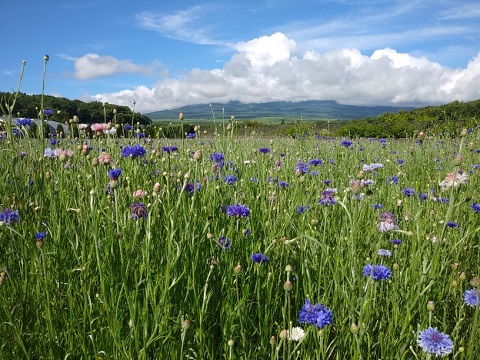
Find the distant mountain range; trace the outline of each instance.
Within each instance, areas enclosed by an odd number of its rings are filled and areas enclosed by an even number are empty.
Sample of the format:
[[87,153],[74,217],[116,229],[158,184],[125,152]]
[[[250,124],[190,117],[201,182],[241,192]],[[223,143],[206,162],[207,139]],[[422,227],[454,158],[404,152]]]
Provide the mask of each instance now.
[[[217,119],[221,119],[223,115],[222,109],[224,109],[225,118],[229,119],[231,115],[240,120],[271,117],[290,119],[316,119],[347,120],[371,117],[376,117],[387,112],[396,113],[400,110],[410,111],[416,108],[410,107],[378,106],[357,106],[340,104],[332,100],[310,100],[295,102],[279,101],[260,103],[242,103],[238,101],[232,101],[223,104],[219,103],[212,103],[211,105]],[[186,120],[191,119],[199,120],[204,119],[212,119],[210,104],[199,104],[195,105],[190,105],[174,109],[153,112],[142,114],[154,120],[172,120],[177,119],[180,112],[184,114]]]

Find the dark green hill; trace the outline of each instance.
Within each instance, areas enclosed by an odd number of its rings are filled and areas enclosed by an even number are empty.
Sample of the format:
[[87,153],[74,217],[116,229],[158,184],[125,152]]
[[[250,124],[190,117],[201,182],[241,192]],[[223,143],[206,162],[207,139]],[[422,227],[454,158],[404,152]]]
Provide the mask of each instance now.
[[[223,104],[219,103],[212,103],[211,105],[217,119],[223,116],[223,110],[227,119],[233,114],[237,120],[271,117],[280,117],[300,119],[318,119],[347,120],[379,116],[384,113],[396,113],[401,110],[408,111],[414,109],[413,107],[404,108],[389,106],[362,106],[344,105],[331,100],[312,100],[295,102],[280,101],[261,103],[242,103],[238,101],[232,101]],[[196,105],[190,105],[170,110],[164,110],[144,114],[153,120],[168,120],[177,119],[180,112],[184,114],[187,119],[212,119],[210,104],[198,104]]]

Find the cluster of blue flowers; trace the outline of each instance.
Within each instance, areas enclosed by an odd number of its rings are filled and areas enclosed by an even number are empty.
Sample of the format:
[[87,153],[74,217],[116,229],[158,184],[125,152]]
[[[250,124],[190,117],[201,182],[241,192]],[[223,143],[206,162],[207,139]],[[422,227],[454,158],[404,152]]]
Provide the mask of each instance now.
[[332,311],[321,304],[316,304],[312,305],[309,299],[306,299],[304,304],[299,312],[299,323],[304,324],[314,324],[317,328],[321,329],[333,322],[333,315]]
[[7,208],[0,212],[0,222],[1,222],[5,225],[9,225],[12,223],[18,223],[19,221],[19,214],[18,210],[14,210]]
[[141,146],[142,145],[136,144],[132,146],[128,145],[123,148],[121,152],[121,156],[124,157],[131,157],[135,158],[140,157],[144,157],[146,154],[146,149]]
[[250,214],[250,209],[245,205],[239,203],[237,204],[227,206],[226,211],[226,212],[228,216],[237,217],[247,218]]

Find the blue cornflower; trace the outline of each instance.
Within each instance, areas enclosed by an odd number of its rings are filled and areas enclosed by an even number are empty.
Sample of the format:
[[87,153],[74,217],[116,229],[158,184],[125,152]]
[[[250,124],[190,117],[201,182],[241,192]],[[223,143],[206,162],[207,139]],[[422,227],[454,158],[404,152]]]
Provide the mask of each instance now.
[[402,191],[404,195],[409,196],[414,196],[415,194],[415,190],[412,188],[404,188]]
[[217,243],[219,247],[223,250],[225,250],[229,249],[231,245],[231,241],[230,238],[226,238],[225,236],[221,235],[219,238],[218,243]]
[[417,343],[423,351],[434,355],[443,357],[453,352],[454,346],[452,341],[449,336],[440,332],[435,328],[430,327],[422,331],[418,334]]
[[404,164],[404,160],[402,159],[397,159],[397,162],[399,165],[403,165]]
[[196,137],[196,133],[188,133],[187,135],[187,139],[195,139]]
[[480,308],[480,289],[477,289],[473,288],[475,289],[466,290],[464,294],[464,301],[468,306],[472,307],[476,306]]
[[270,153],[270,149],[268,148],[261,147],[260,149],[259,147],[259,152],[262,153],[266,154],[269,153]]
[[391,256],[391,252],[389,250],[385,249],[379,249],[377,252],[378,255],[382,257],[389,257]]
[[45,115],[51,115],[53,114],[53,110],[51,109],[45,109],[44,112]]
[[44,231],[40,232],[39,232],[35,234],[35,237],[36,241],[40,241],[44,239],[46,235],[46,232],[42,232]]
[[18,210],[12,210],[8,208],[7,208],[0,212],[0,222],[4,223],[6,225],[10,225],[10,223],[18,223],[19,221],[19,214]]
[[198,191],[201,189],[201,185],[199,180],[197,180],[195,184],[192,182],[187,183],[185,186],[184,191],[189,192],[187,193],[192,194],[196,191]]
[[449,203],[449,199],[447,198],[441,198],[435,197],[434,200],[435,202],[447,204]]
[[222,153],[212,153],[210,156],[210,160],[215,163],[223,163],[224,161],[224,154]]
[[458,225],[457,223],[453,221],[449,221],[448,223],[447,221],[447,226],[451,228],[455,228],[459,226]]
[[45,148],[44,153],[44,157],[48,157],[48,158],[52,159],[56,157],[55,154],[54,150],[48,147],[49,148]]
[[145,133],[139,132],[141,133],[134,133],[134,138],[144,138],[146,137]]
[[264,263],[268,261],[269,260],[267,256],[261,253],[255,253],[251,255],[251,260],[256,263]]
[[327,179],[323,181],[324,184],[328,186],[331,182],[333,180]]
[[109,175],[110,180],[118,180],[119,176],[121,175],[122,171],[121,169],[110,169],[108,173]]
[[400,245],[402,241],[399,239],[393,239],[391,240],[392,244],[396,245]]
[[296,209],[296,211],[298,214],[302,214],[306,211],[309,211],[310,210],[310,206],[306,205],[298,205]]
[[124,128],[124,130],[128,131],[132,130],[133,126],[132,128],[132,125],[125,125]]
[[144,157],[146,154],[146,150],[141,145],[137,144],[136,144],[132,146],[128,145],[123,148],[121,152],[121,156],[124,157],[131,157],[135,158],[140,157]]
[[229,174],[229,175],[224,176],[224,182],[225,182],[229,185],[231,185],[237,181],[237,177],[233,175]]
[[280,181],[279,184],[279,185],[281,188],[285,188],[289,186],[289,183],[284,181]]
[[364,164],[362,168],[363,171],[367,172],[371,172],[375,171],[384,167],[384,165],[380,163],[373,163],[369,164]]
[[21,119],[17,119],[17,126],[29,126],[29,128],[32,124],[33,123],[31,119],[27,118],[23,118]]
[[344,140],[346,141],[342,141],[341,145],[345,147],[349,147],[351,146],[353,142],[349,140]]
[[323,164],[323,160],[321,159],[313,159],[309,161],[309,165],[316,166],[322,165]]
[[319,203],[325,206],[330,205],[335,205],[336,203],[335,196],[337,192],[337,189],[335,188],[327,188],[326,190],[322,192],[321,199],[320,197]]
[[388,179],[387,183],[392,184],[392,183],[394,184],[398,184],[398,177],[396,176],[389,176]]
[[390,278],[391,276],[391,272],[389,268],[383,265],[377,265],[367,264],[363,269],[363,275],[367,277],[372,276],[373,280],[386,280]]
[[245,205],[239,203],[237,204],[227,206],[226,212],[228,216],[240,217],[247,218],[250,214],[250,209]]
[[472,205],[470,207],[474,212],[476,214],[480,212],[480,203],[472,203]]
[[131,215],[132,219],[137,220],[141,218],[147,219],[147,214],[146,207],[143,203],[139,202],[136,202],[130,206],[131,211]]
[[168,153],[174,152],[178,150],[178,147],[176,146],[164,146],[163,148],[162,146],[162,151]]
[[314,324],[320,329],[324,328],[327,325],[332,324],[333,320],[333,315],[332,311],[321,304],[316,304],[312,305],[308,299],[306,299],[304,304],[299,312],[299,323],[308,324]]
[[428,193],[418,193],[418,195],[419,199],[420,199],[424,201],[428,198]]
[[302,174],[302,175],[306,173],[309,169],[309,165],[303,162],[298,162],[295,167],[295,173],[298,174]]
[[378,203],[379,204],[373,204],[370,206],[376,210],[381,209],[382,209],[383,205],[382,207],[382,204]]

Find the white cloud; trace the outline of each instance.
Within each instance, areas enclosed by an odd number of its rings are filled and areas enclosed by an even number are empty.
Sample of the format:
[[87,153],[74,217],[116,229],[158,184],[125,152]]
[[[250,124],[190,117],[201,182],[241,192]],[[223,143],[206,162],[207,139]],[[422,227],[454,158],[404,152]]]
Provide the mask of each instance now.
[[134,73],[148,75],[153,75],[159,64],[145,65],[137,65],[128,60],[119,60],[111,56],[104,56],[92,53],[89,53],[79,58],[76,58],[74,64],[75,70],[74,77],[80,80],[87,80],[122,73]]
[[203,21],[208,14],[214,10],[213,6],[198,5],[187,9],[181,10],[171,14],[167,14],[147,12],[143,12],[135,16],[138,26],[145,29],[155,31],[167,37],[192,43],[207,45],[218,44],[210,35],[210,26],[205,26]]
[[222,68],[207,70],[194,69],[179,78],[165,78],[157,82],[152,89],[143,86],[110,94],[98,94],[94,98],[99,101],[129,105],[135,100],[137,110],[143,112],[176,108],[183,105],[238,100],[245,102],[260,102],[276,100],[296,101],[314,99],[336,100],[342,103],[358,105],[395,105],[400,106],[445,103],[455,100],[467,101],[480,98],[480,89],[477,85],[480,79],[480,53],[470,61],[466,68],[452,69],[431,61],[426,58],[398,52],[390,48],[379,49],[368,55],[355,48],[346,48],[320,53],[310,50],[297,55],[295,42],[279,32],[269,36],[263,36],[247,42],[238,43],[234,47],[237,51]]

